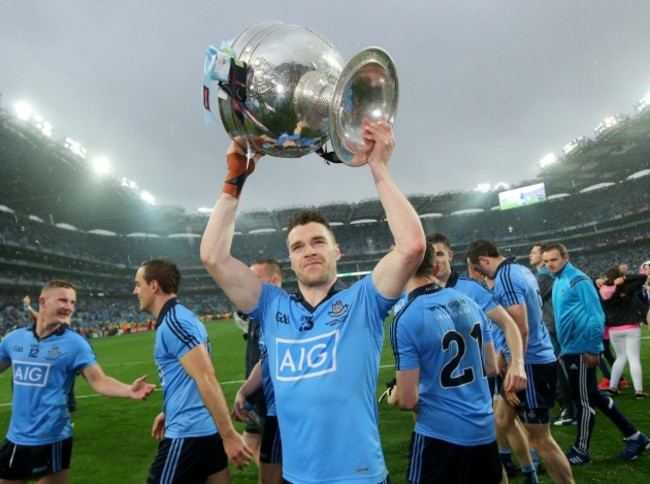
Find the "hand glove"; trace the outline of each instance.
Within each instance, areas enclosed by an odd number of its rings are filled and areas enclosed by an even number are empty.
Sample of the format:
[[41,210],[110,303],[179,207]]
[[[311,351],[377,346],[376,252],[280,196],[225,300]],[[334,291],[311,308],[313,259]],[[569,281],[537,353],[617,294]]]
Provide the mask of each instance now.
[[252,157],[249,161],[244,154],[233,152],[227,155],[227,161],[228,171],[223,185],[222,192],[228,194],[237,199],[239,198],[246,179],[255,170],[256,162]]

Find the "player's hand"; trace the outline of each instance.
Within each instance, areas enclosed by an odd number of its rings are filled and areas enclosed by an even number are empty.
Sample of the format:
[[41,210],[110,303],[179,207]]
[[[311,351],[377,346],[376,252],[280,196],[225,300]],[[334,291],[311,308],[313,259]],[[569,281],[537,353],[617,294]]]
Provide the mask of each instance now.
[[237,421],[248,422],[248,411],[246,408],[246,399],[242,392],[241,393],[241,387],[237,392],[233,406],[232,415],[233,419]]
[[526,389],[527,378],[523,361],[517,362],[510,362],[504,380],[504,390],[507,392],[516,392]]
[[247,177],[252,174],[255,169],[257,160],[262,156],[257,152],[249,160],[242,147],[239,143],[232,141],[227,151],[227,173],[223,185],[222,192],[238,199],[240,195]]
[[393,151],[395,144],[392,128],[389,124],[383,121],[373,122],[365,118],[362,122],[362,134],[365,144],[368,149],[366,153],[368,164],[372,166],[380,166],[385,167],[388,163]]
[[242,469],[251,463],[253,455],[252,450],[247,446],[242,437],[234,430],[226,435],[221,435],[223,442],[225,451],[229,459],[238,469]]
[[516,407],[520,405],[521,403],[515,392],[511,392],[505,391],[502,394],[506,400],[511,406]]
[[152,426],[152,430],[151,434],[153,438],[157,440],[161,440],[164,438],[165,430],[165,416],[163,412],[160,412],[155,418]]
[[130,388],[129,396],[133,399],[138,400],[144,400],[153,392],[156,387],[154,384],[150,384],[146,383],[147,375],[144,375],[134,381]]
[[600,356],[598,355],[591,354],[587,353],[582,354],[582,359],[588,368],[593,369],[597,367],[598,365]]
[[24,296],[23,300],[22,300],[24,308],[27,309],[30,307],[31,303],[31,299],[29,295],[25,295],[27,296]]

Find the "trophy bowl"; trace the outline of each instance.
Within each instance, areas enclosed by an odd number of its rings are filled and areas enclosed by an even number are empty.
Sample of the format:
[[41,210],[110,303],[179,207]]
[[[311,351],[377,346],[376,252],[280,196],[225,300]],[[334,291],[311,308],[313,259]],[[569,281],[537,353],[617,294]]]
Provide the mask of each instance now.
[[219,110],[222,123],[228,135],[245,149],[276,157],[297,158],[322,149],[329,139],[339,160],[351,166],[365,165],[364,155],[367,150],[361,134],[361,121],[365,118],[393,123],[397,107],[398,91],[397,73],[391,58],[385,51],[377,47],[364,48],[345,65],[340,54],[328,40],[320,34],[301,26],[274,21],[266,21],[248,27],[232,41],[231,48],[236,60],[246,64],[245,85],[245,100],[235,100],[228,96],[219,96]]

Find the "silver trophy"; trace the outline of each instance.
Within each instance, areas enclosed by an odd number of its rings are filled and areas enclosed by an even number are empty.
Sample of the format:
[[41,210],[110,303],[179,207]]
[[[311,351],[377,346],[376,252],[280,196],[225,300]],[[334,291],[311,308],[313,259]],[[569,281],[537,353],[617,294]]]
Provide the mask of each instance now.
[[[229,46],[233,61],[227,82],[220,82],[219,111],[222,123],[229,136],[247,149],[275,157],[296,158],[315,152],[333,161],[340,161],[353,167],[366,164],[364,154],[367,150],[362,137],[361,121],[365,118],[375,121],[382,120],[393,125],[398,99],[398,78],[393,61],[383,49],[376,47],[364,48],[345,65],[340,54],[328,40],[321,35],[301,26],[272,21],[255,24],[238,35]],[[219,64],[215,57],[211,62],[206,61],[206,76],[212,74]],[[324,152],[324,145],[330,140],[336,156]],[[204,91],[204,103],[209,110],[208,94]]]

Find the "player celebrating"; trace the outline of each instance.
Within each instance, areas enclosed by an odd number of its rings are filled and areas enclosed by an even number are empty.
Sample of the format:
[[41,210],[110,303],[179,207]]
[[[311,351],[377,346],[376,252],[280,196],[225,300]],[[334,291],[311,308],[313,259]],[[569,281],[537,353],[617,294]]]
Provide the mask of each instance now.
[[69,328],[67,322],[73,313],[76,301],[76,289],[70,282],[52,279],[43,286],[39,299],[39,309],[34,326],[18,328],[7,335],[0,344],[0,372],[12,365],[13,371],[13,390],[12,413],[7,436],[0,449],[0,481],[24,481],[34,479],[39,482],[68,483],[70,461],[72,449],[72,428],[67,403],[67,395],[79,371],[97,393],[107,396],[143,400],[154,390],[155,385],[145,383],[146,375],[138,379],[130,386],[104,374],[89,343],[80,335]]
[[232,143],[228,153],[229,170],[223,190],[206,228],[201,246],[201,258],[207,269],[235,305],[260,323],[263,330],[276,400],[276,407],[283,448],[283,478],[291,482],[350,482],[378,484],[388,478],[379,437],[375,395],[383,338],[383,322],[405,286],[408,279],[421,262],[426,244],[422,227],[416,212],[388,175],[387,164],[394,146],[392,130],[388,123],[363,120],[362,133],[368,148],[367,161],[397,247],[380,260],[372,273],[346,289],[337,283],[336,265],[341,253],[327,220],[318,212],[306,211],[295,215],[287,228],[287,242],[291,266],[297,277],[298,291],[291,295],[279,288],[261,282],[246,265],[231,255],[238,198],[247,173],[253,172],[253,159],[248,165],[241,149]]

